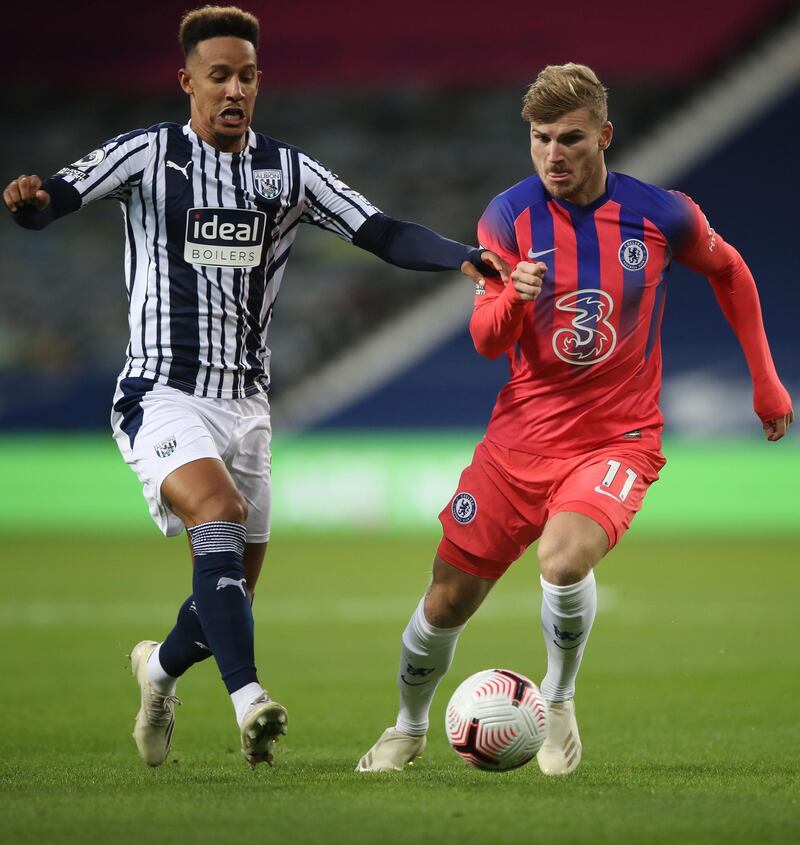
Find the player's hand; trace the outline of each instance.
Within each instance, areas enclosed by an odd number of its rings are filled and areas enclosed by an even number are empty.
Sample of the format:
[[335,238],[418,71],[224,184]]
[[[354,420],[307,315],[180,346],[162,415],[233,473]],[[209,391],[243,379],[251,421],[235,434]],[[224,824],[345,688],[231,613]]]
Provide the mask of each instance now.
[[792,409],[788,414],[780,418],[763,422],[762,426],[768,440],[772,442],[779,440],[787,434],[790,425],[794,419],[794,415]]
[[541,292],[543,276],[548,266],[543,262],[535,262],[521,261],[511,275],[511,280],[521,300],[532,301],[536,299]]
[[[489,250],[485,250],[481,252],[481,261],[495,269],[504,283],[508,283],[510,275],[510,265],[495,253]],[[484,288],[484,279],[479,270],[469,261],[464,261],[461,266],[461,272],[473,281],[477,287]]]
[[5,205],[10,212],[14,213],[24,206],[31,206],[37,211],[41,211],[49,205],[51,200],[49,193],[41,189],[42,181],[38,175],[21,175],[7,185],[3,193],[3,198]]

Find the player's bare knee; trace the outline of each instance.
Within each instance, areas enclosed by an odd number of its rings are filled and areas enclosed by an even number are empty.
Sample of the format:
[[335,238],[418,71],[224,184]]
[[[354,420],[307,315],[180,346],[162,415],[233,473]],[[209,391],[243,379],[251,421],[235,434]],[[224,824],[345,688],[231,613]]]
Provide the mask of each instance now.
[[447,628],[454,627],[464,624],[470,617],[480,602],[476,604],[473,596],[465,593],[452,584],[446,586],[433,584],[426,597],[425,606],[425,618],[433,626],[439,628]]
[[588,575],[596,562],[594,549],[579,539],[564,537],[552,536],[541,540],[537,552],[542,577],[549,583],[561,586],[577,583]]
[[247,504],[240,494],[216,493],[207,496],[195,503],[194,513],[192,514],[195,524],[217,521],[245,524],[248,516]]

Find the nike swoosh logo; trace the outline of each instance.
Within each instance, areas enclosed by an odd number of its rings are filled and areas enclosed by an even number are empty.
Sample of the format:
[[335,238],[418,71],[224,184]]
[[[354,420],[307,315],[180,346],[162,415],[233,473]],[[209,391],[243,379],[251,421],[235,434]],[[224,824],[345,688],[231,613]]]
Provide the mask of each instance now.
[[533,259],[537,259],[541,257],[549,254],[556,251],[556,247],[550,249],[538,252],[534,252],[532,249],[528,251],[528,258]]
[[615,500],[615,501],[620,502],[620,500],[618,497],[604,489],[599,486],[595,486],[594,491],[595,492],[608,496]]
[[411,686],[415,686],[427,684],[429,681],[426,680],[421,682],[417,683],[408,682],[402,674],[400,677],[403,682],[407,685]]

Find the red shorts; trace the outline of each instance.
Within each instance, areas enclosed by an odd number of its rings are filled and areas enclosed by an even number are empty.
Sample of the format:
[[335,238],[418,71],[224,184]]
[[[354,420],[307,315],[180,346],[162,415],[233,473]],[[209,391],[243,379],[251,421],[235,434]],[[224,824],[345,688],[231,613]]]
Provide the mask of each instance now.
[[442,559],[462,570],[479,577],[495,580],[541,535],[547,521],[555,514],[562,511],[577,512],[594,520],[606,531],[611,549],[628,528],[650,485],[657,480],[659,471],[666,462],[660,451],[635,446],[630,443],[612,444],[573,458],[552,458],[509,449],[484,439],[477,445],[471,465],[462,472],[457,492],[439,516],[445,533],[437,552]]

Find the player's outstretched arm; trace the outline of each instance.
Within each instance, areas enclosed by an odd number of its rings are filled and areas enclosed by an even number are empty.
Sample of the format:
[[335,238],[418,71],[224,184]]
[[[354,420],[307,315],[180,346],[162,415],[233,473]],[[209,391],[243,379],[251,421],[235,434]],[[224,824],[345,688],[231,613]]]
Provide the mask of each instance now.
[[23,228],[37,230],[42,229],[58,218],[80,207],[80,197],[72,187],[52,177],[43,183],[38,175],[21,175],[7,185],[3,193],[4,204],[11,213],[13,221]]
[[699,207],[689,198],[684,196],[691,230],[685,243],[676,256],[677,260],[707,277],[723,314],[733,330],[745,356],[753,385],[753,406],[768,440],[774,442],[784,437],[793,418],[791,397],[778,377],[767,339],[756,283],[749,268],[737,250],[712,229]]
[[24,207],[28,207],[36,211],[42,211],[49,206],[51,199],[50,194],[42,188],[42,179],[37,175],[20,175],[6,186],[3,193],[3,199],[6,207],[11,213],[16,213]]
[[[461,270],[472,279],[507,274],[509,267],[493,252],[472,247],[444,237],[432,230],[415,223],[395,219],[379,212],[369,217],[357,230],[352,239],[353,244],[372,253],[386,262],[405,269],[428,271]],[[476,272],[476,276],[464,268],[470,264]]]
[[723,269],[707,274],[713,291],[723,313],[734,332],[745,356],[753,383],[753,406],[768,440],[772,442],[779,440],[786,434],[793,417],[792,403],[788,392],[777,375],[765,331],[756,284],[748,267],[735,249],[723,242],[717,246],[721,253],[727,253],[728,261]]

